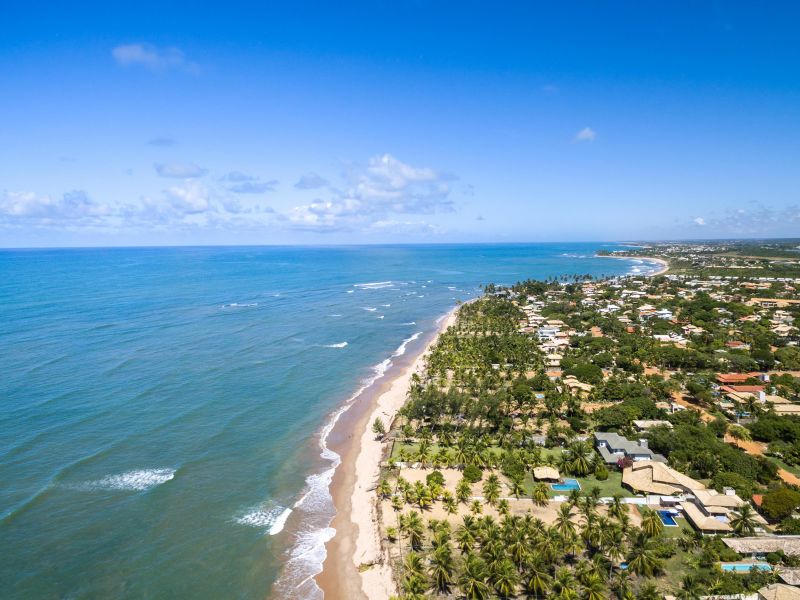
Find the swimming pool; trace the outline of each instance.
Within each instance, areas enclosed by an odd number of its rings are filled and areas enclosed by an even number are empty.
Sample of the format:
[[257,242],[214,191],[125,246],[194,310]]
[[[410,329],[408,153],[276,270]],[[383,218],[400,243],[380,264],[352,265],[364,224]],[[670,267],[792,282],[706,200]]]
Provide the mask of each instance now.
[[723,571],[739,573],[749,573],[752,568],[755,568],[764,571],[769,571],[773,568],[769,564],[765,563],[720,563],[720,566]]
[[555,491],[565,491],[580,490],[581,487],[578,481],[574,479],[566,479],[561,483],[551,484],[552,489]]
[[664,526],[671,527],[677,527],[678,525],[675,519],[675,515],[669,510],[659,510],[657,512]]

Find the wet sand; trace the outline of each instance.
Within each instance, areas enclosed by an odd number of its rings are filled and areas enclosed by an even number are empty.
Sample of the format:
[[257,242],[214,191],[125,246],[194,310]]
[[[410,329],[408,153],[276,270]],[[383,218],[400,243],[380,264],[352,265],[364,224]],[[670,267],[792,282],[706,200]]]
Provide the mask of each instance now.
[[[382,379],[360,396],[336,424],[328,440],[328,446],[341,456],[341,462],[334,475],[331,485],[331,494],[337,511],[331,525],[337,533],[326,545],[327,555],[322,572],[315,578],[326,600],[387,599],[396,592],[388,559],[380,539],[375,488],[377,484],[385,444],[375,438],[370,428],[376,417],[380,417],[388,430],[396,412],[404,405],[412,374],[424,368],[424,359],[441,332],[454,323],[456,309],[452,310],[441,322],[436,332],[429,334],[416,351],[393,359],[393,364]],[[371,568],[359,569],[359,565],[367,565]]]

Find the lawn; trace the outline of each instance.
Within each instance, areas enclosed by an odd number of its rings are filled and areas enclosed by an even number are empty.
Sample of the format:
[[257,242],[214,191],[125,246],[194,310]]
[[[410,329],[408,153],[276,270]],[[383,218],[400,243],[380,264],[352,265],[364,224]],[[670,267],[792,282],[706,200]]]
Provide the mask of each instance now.
[[[619,472],[610,472],[607,480],[603,481],[597,480],[593,475],[586,477],[574,477],[567,475],[562,475],[562,478],[576,479],[581,486],[581,492],[584,496],[594,487],[600,488],[601,497],[611,497],[617,494],[624,496],[632,496],[631,492],[621,486],[622,474]],[[538,482],[533,479],[532,474],[527,473],[523,483],[527,495],[529,496]],[[557,492],[550,488],[550,496],[553,497],[557,495],[568,495],[568,492]]]

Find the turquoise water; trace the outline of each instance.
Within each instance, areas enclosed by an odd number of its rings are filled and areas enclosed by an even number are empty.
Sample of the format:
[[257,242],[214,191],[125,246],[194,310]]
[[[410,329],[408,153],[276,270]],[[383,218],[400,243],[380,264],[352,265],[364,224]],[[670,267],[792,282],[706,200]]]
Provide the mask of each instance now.
[[566,479],[561,483],[551,484],[552,489],[555,491],[567,491],[580,490],[581,487],[578,481],[574,479]]
[[670,511],[666,510],[659,510],[657,512],[664,526],[671,527],[678,527],[677,522],[674,516]]
[[324,434],[332,416],[359,388],[378,378],[396,353],[416,351],[424,336],[454,303],[477,295],[479,284],[574,273],[620,274],[645,265],[592,257],[599,244],[548,244],[544,245],[281,248],[108,249],[0,251],[0,598],[217,598],[313,597],[313,574],[322,562],[332,509],[326,487],[338,457],[324,448]]
[[771,571],[772,567],[766,563],[720,563],[720,568],[724,571],[740,573],[749,573],[754,568],[763,571]]

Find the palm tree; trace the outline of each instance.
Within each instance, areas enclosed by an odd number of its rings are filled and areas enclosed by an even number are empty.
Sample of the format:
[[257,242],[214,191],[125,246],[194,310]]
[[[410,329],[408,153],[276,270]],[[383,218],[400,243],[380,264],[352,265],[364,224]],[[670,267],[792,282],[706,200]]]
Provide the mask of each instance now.
[[421,550],[424,537],[424,525],[420,514],[416,512],[411,512],[400,519],[400,528],[408,537],[413,550],[417,551]]
[[491,574],[491,579],[495,590],[500,598],[508,598],[514,596],[519,581],[519,577],[516,569],[513,563],[508,559],[503,559],[496,564]]
[[459,587],[468,600],[485,600],[489,598],[490,590],[486,582],[486,570],[485,563],[475,555],[469,554],[466,560],[463,571],[459,579]]
[[640,530],[634,534],[632,546],[628,555],[628,570],[634,574],[645,577],[651,577],[661,570],[661,561],[656,556],[654,550],[654,544],[655,540],[649,536],[643,531]]
[[428,571],[430,577],[434,588],[438,593],[445,594],[449,593],[450,587],[453,582],[453,559],[449,544],[441,544],[430,554],[430,565]]
[[500,491],[501,491],[499,479],[494,473],[488,477],[483,486],[483,494],[488,503],[494,506],[500,496]]
[[558,515],[555,522],[555,526],[560,535],[565,539],[575,534],[575,525],[571,520],[571,506],[567,503],[565,503],[560,506]]
[[751,505],[747,503],[743,503],[736,512],[734,517],[731,519],[730,524],[733,531],[737,536],[750,535],[754,534],[757,522],[756,519],[756,514]]
[[524,570],[526,577],[524,584],[524,590],[526,595],[537,600],[546,596],[549,590],[550,582],[550,577],[540,558],[537,554],[526,566]]
[[583,581],[583,588],[581,594],[582,600],[604,600],[607,596],[605,583],[600,575],[596,573],[589,573]]
[[651,538],[659,536],[663,532],[664,526],[663,521],[658,513],[646,507],[641,508],[642,516],[641,529]]
[[459,502],[466,503],[472,494],[471,485],[467,480],[462,478],[459,482],[456,487],[456,496]]
[[548,486],[544,483],[539,482],[534,488],[532,494],[532,498],[535,504],[542,506],[546,506],[549,502],[549,490]]
[[569,455],[569,467],[573,473],[579,476],[587,476],[591,471],[591,456],[593,451],[589,442],[581,439],[570,444],[568,451]]
[[377,488],[377,492],[382,499],[387,499],[391,496],[392,492],[392,487],[386,479],[383,479]]

